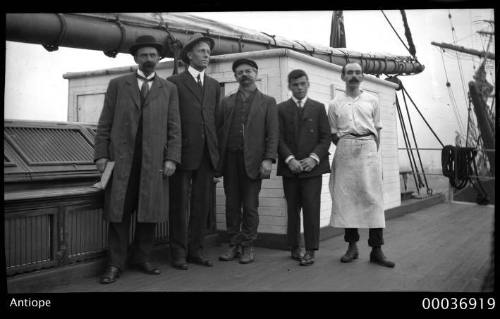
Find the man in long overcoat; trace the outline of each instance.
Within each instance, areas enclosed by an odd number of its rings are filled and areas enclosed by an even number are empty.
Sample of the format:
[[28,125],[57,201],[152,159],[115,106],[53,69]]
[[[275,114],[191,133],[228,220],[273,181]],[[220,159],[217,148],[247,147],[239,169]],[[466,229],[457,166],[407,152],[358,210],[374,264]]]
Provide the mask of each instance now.
[[155,68],[160,58],[162,47],[153,36],[139,36],[130,51],[139,67],[136,72],[110,80],[105,97],[104,105],[98,123],[95,141],[95,159],[98,170],[103,172],[109,160],[115,162],[111,180],[105,190],[104,218],[109,222],[109,261],[104,274],[101,278],[101,283],[110,283],[115,281],[124,269],[128,250],[130,221],[133,211],[137,211],[137,223],[129,262],[147,274],[159,274],[160,270],[150,263],[149,256],[153,246],[156,223],[162,222],[168,219],[169,200],[169,186],[168,177],[175,172],[176,165],[180,163],[181,131],[178,107],[177,89],[173,84],[155,75]]
[[177,86],[179,97],[179,109],[182,126],[182,162],[171,180],[171,196],[177,200],[172,202],[170,218],[170,249],[173,267],[183,270],[188,269],[187,262],[208,266],[212,266],[212,262],[205,256],[203,249],[204,234],[207,227],[210,204],[211,189],[214,185],[213,180],[214,172],[218,165],[219,159],[218,146],[216,132],[216,114],[218,109],[220,94],[220,86],[218,82],[209,76],[205,72],[209,62],[211,50],[215,42],[210,38],[198,33],[192,36],[184,46],[180,57],[188,67],[186,71],[177,75],[170,76],[167,80],[172,82]]
[[260,92],[257,88],[256,83],[258,72],[258,66],[255,61],[248,59],[239,59],[233,62],[232,68],[236,79],[240,84],[237,92],[224,98],[221,103],[221,111],[222,124],[218,133],[220,145],[221,166],[217,173],[223,175],[224,190],[226,197],[226,218],[227,232],[230,239],[229,250],[218,258],[223,261],[229,261],[239,256],[239,263],[246,264],[254,261],[254,255],[253,244],[257,237],[259,196],[262,180],[270,178],[272,163],[276,162],[279,137],[279,129],[278,114],[275,99]]

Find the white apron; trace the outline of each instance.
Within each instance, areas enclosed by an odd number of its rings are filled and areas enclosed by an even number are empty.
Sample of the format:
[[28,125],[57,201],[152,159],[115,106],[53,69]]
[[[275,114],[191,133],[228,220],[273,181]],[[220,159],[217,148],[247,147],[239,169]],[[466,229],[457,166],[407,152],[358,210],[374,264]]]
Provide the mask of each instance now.
[[334,157],[332,163],[332,171],[330,177],[329,187],[332,198],[332,211],[330,223],[331,226],[341,228],[385,228],[385,216],[383,206],[383,193],[381,167],[375,141],[373,136],[358,138],[354,138],[350,136],[344,136],[338,142]]

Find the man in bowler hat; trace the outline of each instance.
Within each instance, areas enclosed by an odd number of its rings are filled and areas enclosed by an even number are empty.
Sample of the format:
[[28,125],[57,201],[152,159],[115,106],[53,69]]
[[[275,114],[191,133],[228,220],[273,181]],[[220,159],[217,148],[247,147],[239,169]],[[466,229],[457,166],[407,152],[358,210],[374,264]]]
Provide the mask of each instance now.
[[218,145],[216,133],[216,113],[218,109],[220,94],[220,86],[218,82],[206,74],[206,70],[214,44],[212,39],[198,33],[193,35],[185,45],[181,53],[181,59],[188,67],[183,73],[171,76],[167,79],[176,85],[179,93],[179,107],[182,130],[182,150],[181,163],[171,181],[171,196],[177,200],[171,202],[170,227],[170,241],[172,264],[175,268],[183,270],[188,269],[188,262],[212,267],[212,263],[204,254],[203,246],[204,233],[207,227],[208,216],[210,204],[210,189],[213,185],[214,170],[218,167],[219,160]]
[[151,264],[149,258],[153,245],[156,223],[162,222],[168,219],[169,200],[169,187],[168,176],[172,175],[180,161],[181,137],[177,89],[173,84],[157,76],[154,70],[160,59],[163,48],[153,36],[139,36],[129,50],[138,66],[138,71],[111,80],[108,86],[102,111],[98,122],[95,140],[95,161],[98,171],[103,172],[109,160],[115,162],[112,178],[105,190],[104,218],[109,222],[108,240],[109,244],[109,260],[105,271],[100,280],[104,285],[115,281],[124,269],[128,251],[130,223],[132,212],[137,211],[137,222],[129,261],[131,265],[148,274],[159,275],[161,270]]
[[[330,169],[329,161],[330,129],[325,107],[323,104],[308,97],[309,81],[307,74],[302,70],[298,69],[290,72],[288,76],[288,87],[292,93],[292,97],[278,105],[280,129],[279,156],[277,175],[283,176],[283,188],[287,204],[288,225],[287,230],[288,243],[291,249],[291,258],[299,261],[302,266],[313,265],[315,252],[319,249],[320,211],[322,180],[322,174],[329,173]],[[303,257],[299,246],[300,240],[300,215],[301,209],[303,214],[304,237],[306,252]]]
[[227,233],[230,239],[229,250],[218,258],[223,261],[233,260],[238,257],[241,264],[246,264],[254,261],[254,251],[253,246],[256,239],[259,221],[258,210],[259,203],[258,199],[261,187],[262,179],[270,177],[272,165],[276,160],[279,137],[278,116],[275,99],[260,92],[257,88],[256,83],[258,72],[258,67],[255,61],[248,59],[239,59],[233,62],[232,69],[239,84],[238,92],[224,98],[221,103],[223,125],[219,131],[219,136],[221,160],[221,167],[219,171],[223,176],[223,181],[226,198],[226,217]]

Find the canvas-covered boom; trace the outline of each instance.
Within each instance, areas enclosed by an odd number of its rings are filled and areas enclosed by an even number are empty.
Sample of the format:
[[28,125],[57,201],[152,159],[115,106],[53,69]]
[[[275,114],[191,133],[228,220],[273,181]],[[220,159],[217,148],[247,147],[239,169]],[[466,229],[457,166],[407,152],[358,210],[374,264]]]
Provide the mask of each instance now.
[[12,41],[43,44],[48,51],[56,50],[60,46],[104,51],[108,56],[114,56],[119,52],[126,53],[129,47],[138,36],[150,34],[167,45],[163,57],[177,57],[182,46],[193,33],[200,32],[214,38],[215,44],[212,55],[264,50],[274,48],[285,48],[300,52],[339,65],[344,65],[348,62],[361,62],[366,73],[371,74],[403,75],[421,73],[425,67],[412,57],[373,53],[362,53],[345,49],[314,45],[301,41],[295,41],[257,31],[234,26],[184,13],[122,13],[118,14],[104,13],[66,13],[62,14],[50,13],[39,13],[19,14],[6,14],[6,39]]

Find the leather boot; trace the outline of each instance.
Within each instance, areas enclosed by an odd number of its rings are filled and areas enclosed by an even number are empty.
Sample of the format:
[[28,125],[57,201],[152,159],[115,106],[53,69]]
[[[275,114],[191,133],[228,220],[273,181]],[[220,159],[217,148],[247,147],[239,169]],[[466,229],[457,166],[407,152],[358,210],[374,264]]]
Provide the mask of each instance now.
[[120,276],[121,271],[120,268],[117,267],[112,265],[108,265],[110,266],[107,266],[105,271],[103,275],[101,276],[100,281],[101,284],[107,284],[115,282]]
[[299,264],[302,266],[308,266],[313,264],[314,262],[314,258],[315,254],[314,250],[306,250],[306,252],[302,259],[301,260]]
[[295,247],[291,249],[291,258],[297,261],[301,261],[303,257],[300,247]]
[[353,260],[358,258],[359,254],[356,242],[349,242],[349,245],[347,250],[345,254],[341,258],[341,262],[345,263],[352,262]]
[[247,264],[253,262],[255,258],[254,254],[254,250],[252,246],[248,246],[250,247],[242,247],[242,254],[240,258],[239,263],[243,264]]
[[373,247],[371,252],[370,255],[370,262],[378,264],[382,266],[388,267],[391,268],[395,266],[395,263],[386,259],[386,258],[382,251],[380,246],[376,247]]
[[223,254],[219,256],[219,260],[224,261],[230,261],[236,258],[239,258],[241,254],[241,247],[238,245],[234,245],[236,246],[229,246],[228,250]]

